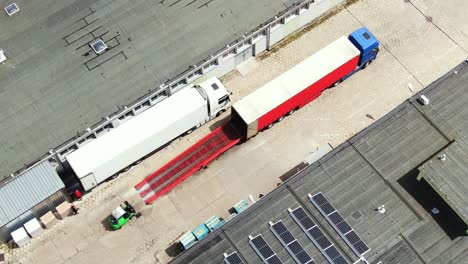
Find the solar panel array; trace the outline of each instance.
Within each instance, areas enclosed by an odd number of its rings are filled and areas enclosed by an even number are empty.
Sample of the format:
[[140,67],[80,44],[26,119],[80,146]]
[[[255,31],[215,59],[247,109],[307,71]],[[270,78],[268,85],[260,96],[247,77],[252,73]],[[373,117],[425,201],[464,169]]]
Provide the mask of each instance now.
[[250,239],[249,243],[254,249],[263,262],[267,264],[282,264],[282,262],[276,254],[267,243],[264,239],[261,234],[254,237],[249,236]]
[[224,262],[227,264],[244,264],[244,263],[236,251],[228,255],[225,252],[224,257],[225,255]]
[[309,238],[317,247],[331,264],[348,264],[348,262],[341,254],[333,244],[323,233],[320,229],[302,207],[299,207],[293,210],[289,209],[292,217],[301,228],[306,234]]
[[350,247],[356,255],[360,257],[370,250],[370,249],[366,244],[349,225],[346,221],[331,204],[323,194],[320,192],[312,196],[309,193],[309,198],[314,205],[321,213],[333,227],[336,231],[345,241]]
[[270,223],[270,228],[278,239],[283,245],[291,255],[298,264],[315,264],[315,263],[308,253],[304,249],[286,227],[281,220],[273,224],[274,223]]

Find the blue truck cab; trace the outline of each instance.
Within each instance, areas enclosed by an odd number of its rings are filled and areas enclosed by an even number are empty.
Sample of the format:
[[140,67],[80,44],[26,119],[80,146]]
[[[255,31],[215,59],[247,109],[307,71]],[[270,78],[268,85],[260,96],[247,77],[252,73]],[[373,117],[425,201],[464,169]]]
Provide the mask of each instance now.
[[367,29],[367,28],[363,27],[350,34],[348,38],[358,49],[361,53],[356,71],[364,68],[370,64],[374,60],[375,60],[379,51],[379,42],[375,36]]

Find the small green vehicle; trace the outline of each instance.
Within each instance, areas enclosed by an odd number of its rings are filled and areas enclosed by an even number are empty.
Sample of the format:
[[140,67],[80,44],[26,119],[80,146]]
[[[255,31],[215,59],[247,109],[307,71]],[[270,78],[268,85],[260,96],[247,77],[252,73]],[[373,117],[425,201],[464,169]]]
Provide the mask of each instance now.
[[117,230],[121,228],[135,216],[136,212],[133,206],[131,206],[126,200],[123,205],[121,205],[112,211],[111,215],[109,218],[109,222],[113,230]]

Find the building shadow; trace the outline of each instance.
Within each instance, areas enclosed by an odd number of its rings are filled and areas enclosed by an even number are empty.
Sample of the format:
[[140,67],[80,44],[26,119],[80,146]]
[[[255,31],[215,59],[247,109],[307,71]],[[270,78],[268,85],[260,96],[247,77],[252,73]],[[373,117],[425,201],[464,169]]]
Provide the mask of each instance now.
[[278,178],[283,182],[287,181],[289,179],[301,171],[306,167],[309,165],[301,161],[301,163],[300,163],[285,173]]
[[[426,181],[423,177],[420,181],[417,180],[420,170],[414,169],[398,180],[398,183],[415,199],[437,223],[449,237],[453,240],[458,237],[467,235],[466,231],[468,227],[458,215]],[[433,208],[437,208],[440,213],[434,214],[432,211]]]

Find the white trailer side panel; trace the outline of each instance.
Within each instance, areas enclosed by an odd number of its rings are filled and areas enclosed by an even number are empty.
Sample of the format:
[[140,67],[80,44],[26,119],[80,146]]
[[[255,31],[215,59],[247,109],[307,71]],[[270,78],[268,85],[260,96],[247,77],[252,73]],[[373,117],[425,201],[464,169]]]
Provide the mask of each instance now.
[[[99,183],[146,155],[177,137],[193,127],[208,119],[208,114],[207,103],[205,100],[195,88],[186,88],[159,103],[116,128],[101,136],[66,156],[68,162],[84,186],[86,190],[90,189]],[[96,179],[94,184],[92,178]]]
[[250,124],[276,107],[308,87],[355,57],[360,55],[360,51],[350,42],[345,35],[336,40],[276,78],[235,103],[233,107],[246,123]]

